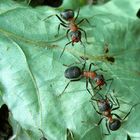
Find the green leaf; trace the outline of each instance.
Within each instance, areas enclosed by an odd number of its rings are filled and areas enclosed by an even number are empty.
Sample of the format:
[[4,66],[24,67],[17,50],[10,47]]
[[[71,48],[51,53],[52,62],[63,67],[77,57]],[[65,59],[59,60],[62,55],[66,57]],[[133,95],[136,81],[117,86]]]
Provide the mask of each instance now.
[[[79,42],[73,46],[68,45],[61,59],[59,57],[65,45],[68,41],[65,35],[66,30],[61,27],[59,36],[55,36],[57,33],[57,28],[60,22],[55,16],[48,18],[47,17],[53,14],[59,14],[59,11],[52,8],[42,7],[32,8],[10,0],[1,0],[0,3],[0,92],[3,100],[9,107],[13,118],[16,122],[12,121],[17,140],[32,139],[36,140],[42,137],[41,133],[38,129],[42,129],[47,139],[54,140],[66,140],[66,130],[69,129],[74,136],[74,140],[86,140],[97,139],[102,140],[123,139],[127,139],[127,134],[133,139],[137,140],[140,138],[139,131],[140,130],[139,121],[140,114],[138,105],[133,109],[129,116],[118,131],[114,132],[109,136],[104,136],[106,129],[104,122],[98,127],[94,125],[100,120],[89,101],[91,99],[86,90],[85,79],[70,84],[63,95],[59,96],[65,87],[68,81],[64,76],[64,72],[66,68],[63,64],[67,64],[68,65],[79,61],[79,57],[84,55],[84,48]],[[93,62],[103,69],[108,71],[103,73],[106,79],[113,78],[114,82],[111,89],[115,89],[115,94],[120,102],[121,108],[115,112],[123,118],[133,105],[139,102],[140,98],[139,90],[140,76],[140,46],[139,48],[140,40],[140,28],[139,19],[137,19],[136,14],[139,8],[136,0],[129,2],[126,0],[113,0],[101,6],[89,6],[89,5],[81,7],[78,21],[84,18],[87,18],[91,24],[96,26],[94,28],[84,22],[79,26],[87,32],[89,45],[85,42],[84,34],[82,34],[82,41],[86,48],[86,56],[88,59],[88,63]],[[61,10],[73,6],[70,2],[66,1],[68,5],[60,8]],[[105,43],[108,47],[110,51],[106,54],[104,53]],[[114,58],[115,62],[111,63],[106,59],[110,57]],[[79,3],[73,1],[75,10],[79,6]],[[103,93],[107,90],[104,87]],[[81,123],[85,121],[90,123]]]

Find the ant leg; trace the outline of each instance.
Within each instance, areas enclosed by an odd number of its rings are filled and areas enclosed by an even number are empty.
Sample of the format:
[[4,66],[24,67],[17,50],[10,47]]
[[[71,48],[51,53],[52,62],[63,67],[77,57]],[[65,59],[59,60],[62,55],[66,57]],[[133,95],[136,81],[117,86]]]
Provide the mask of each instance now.
[[66,36],[68,40],[70,40],[68,34],[70,30],[69,28],[66,33]]
[[[96,94],[92,96],[90,102],[92,103],[94,100],[94,102],[98,102],[101,101],[95,98]],[[94,104],[92,104],[92,105],[93,105]],[[95,106],[94,105],[94,107],[95,107]]]
[[95,91],[94,88],[92,80],[89,78],[89,82],[91,86],[91,88],[94,94],[92,95],[96,96],[97,94],[101,96],[101,98],[103,98],[99,93],[98,94],[99,90]]
[[123,120],[120,116],[114,113],[110,114],[113,115],[117,117],[118,119]]
[[97,90],[95,89],[99,90],[98,91],[98,93],[100,89],[98,89],[97,89],[98,87],[100,88],[98,84],[97,86],[94,87],[93,90]]
[[64,89],[60,95],[58,95],[59,97],[62,96],[62,93],[63,95],[66,89],[69,85],[71,82],[79,81],[81,79],[77,79],[75,80],[70,80],[67,84]]
[[68,24],[62,20],[57,14],[52,14],[54,15],[51,15],[44,19],[42,20],[45,20],[53,16],[56,16],[59,20],[60,21],[64,24]]
[[[106,95],[108,93],[111,87],[114,80],[115,79],[111,78],[104,81],[111,81],[109,85],[107,92],[106,90]],[[107,86],[107,83],[106,84]]]
[[72,81],[70,80],[67,84],[62,92],[59,96],[60,96],[64,93],[66,89]]
[[75,62],[69,65],[65,64],[63,64],[63,66],[70,67],[74,65],[76,65],[79,64],[77,65],[81,64],[83,66],[81,70],[82,71],[84,71],[86,63],[85,61],[83,65],[82,63],[83,62],[79,59],[78,58],[79,62]]
[[95,64],[94,63],[90,63],[89,67],[89,71],[91,71],[91,67],[94,65],[95,67]]
[[[97,114],[101,115],[103,114],[99,112],[96,108],[92,102],[93,101],[90,101],[93,107]],[[97,100],[95,99],[97,101],[99,100]],[[93,100],[94,100],[94,99],[93,99]]]
[[61,52],[60,58],[61,58],[65,50],[66,46],[70,44],[71,43],[73,42],[71,41],[67,43],[63,49],[62,54]]
[[130,110],[122,120],[125,120],[130,114],[132,110],[135,106],[139,104],[140,103],[133,105]]
[[82,70],[83,71],[84,71],[86,64],[86,59],[83,65]]
[[[99,68],[93,71],[95,71],[95,72],[100,70],[104,72],[108,72],[107,71],[102,69],[103,68]],[[96,64],[95,66],[97,66]]]
[[56,36],[60,35],[59,34],[60,26],[62,26],[66,28],[69,26],[64,25],[66,24],[60,23],[58,26],[58,32]]
[[89,44],[88,39],[87,41],[87,36],[86,31],[81,28],[78,29],[84,32],[82,33],[84,33],[87,44]]
[[44,138],[45,136],[45,135],[42,129],[39,128],[39,129],[41,132],[43,136]]
[[97,124],[98,127],[100,125],[102,121],[105,117],[102,117],[98,123]]
[[104,134],[106,135],[110,135],[110,131],[107,123],[107,118],[106,120],[106,129],[107,127],[108,134]]
[[77,13],[77,14],[74,20],[75,21],[76,21],[79,15],[80,9],[79,7]]
[[90,102],[94,101],[98,102],[99,100],[95,98],[94,98],[98,92],[98,91],[91,97],[91,101]]
[[110,94],[110,96],[112,100],[115,104],[114,105],[118,106],[114,108],[113,107],[112,111],[115,110],[116,110],[120,108],[120,104],[117,98],[115,96],[116,102]]
[[67,139],[72,138],[74,140],[74,136],[72,131],[71,130],[67,128],[66,133],[67,131]]
[[74,63],[73,63],[69,65],[63,64],[63,66],[70,67],[77,64],[82,64],[80,62],[76,62]]
[[81,43],[84,48],[84,57],[85,59],[86,52],[86,48],[82,41],[80,40]]
[[[94,70],[95,72],[100,70],[104,72],[108,72],[106,70],[102,70],[104,69],[98,67],[98,69]],[[92,63],[91,62],[89,69],[90,71],[91,67],[90,69],[91,65],[98,66],[96,64]],[[107,81],[109,80],[108,78]]]
[[[92,66],[98,66],[96,64],[92,63],[90,63],[89,70],[90,71]],[[107,72],[101,68],[99,68],[93,71],[95,72],[99,70],[104,71],[102,72]]]
[[55,16],[64,24],[66,25],[68,23],[64,22],[57,14]]
[[91,92],[88,87],[88,86],[89,81],[91,85],[92,84],[90,80],[88,79],[86,79],[86,88],[90,95],[93,96]]
[[96,27],[92,25],[91,25],[87,18],[85,18],[83,19],[76,24],[78,25],[85,21],[92,27]]

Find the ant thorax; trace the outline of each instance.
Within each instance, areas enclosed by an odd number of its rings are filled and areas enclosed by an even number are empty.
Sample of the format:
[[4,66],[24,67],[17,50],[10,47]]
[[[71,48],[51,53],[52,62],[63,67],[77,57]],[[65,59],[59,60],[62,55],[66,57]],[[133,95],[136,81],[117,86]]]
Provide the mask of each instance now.
[[104,111],[103,114],[105,116],[108,118],[109,118],[110,121],[112,121],[112,117],[111,112],[109,109],[108,111]]
[[73,18],[69,23],[69,29],[70,27],[71,31],[75,31],[74,32],[78,30],[78,26],[73,22]]

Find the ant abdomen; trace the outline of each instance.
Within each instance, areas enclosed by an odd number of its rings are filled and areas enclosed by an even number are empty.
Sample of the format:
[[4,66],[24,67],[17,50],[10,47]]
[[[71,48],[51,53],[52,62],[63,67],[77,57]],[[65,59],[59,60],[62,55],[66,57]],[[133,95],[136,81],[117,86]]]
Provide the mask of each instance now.
[[67,68],[65,71],[65,77],[69,79],[75,79],[80,78],[80,77],[82,73],[81,69],[80,68],[76,66],[74,66]]
[[119,129],[121,125],[121,121],[117,119],[113,119],[113,121],[109,122],[109,129],[113,131],[115,131]]

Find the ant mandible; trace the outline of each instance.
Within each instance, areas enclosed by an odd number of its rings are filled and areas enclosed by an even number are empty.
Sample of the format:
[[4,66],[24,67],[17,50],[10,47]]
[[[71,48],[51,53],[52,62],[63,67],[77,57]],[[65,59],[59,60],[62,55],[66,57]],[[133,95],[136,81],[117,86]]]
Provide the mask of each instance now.
[[[122,123],[128,116],[131,112],[131,110],[138,104],[133,105],[130,110],[125,116],[123,119],[118,115],[114,113],[111,112],[120,108],[120,104],[117,98],[115,96],[114,100],[113,98],[110,93],[109,96],[110,94],[110,99],[106,94],[104,99],[103,96],[100,94],[98,92],[98,95],[100,95],[101,99],[96,99],[95,97],[96,93],[93,97],[92,95],[91,101],[94,109],[95,109],[96,113],[97,113],[102,116],[103,116],[97,124],[97,126],[101,124],[102,120],[106,118],[106,127],[108,132],[109,133],[105,135],[109,135],[110,134],[110,130],[113,131],[115,131],[119,129],[122,124]],[[99,110],[99,112],[96,108],[93,103],[93,101],[97,102],[97,105]],[[113,118],[114,115],[117,118]],[[115,105],[117,107],[112,107]]]
[[65,70],[65,74],[64,72],[66,78],[69,79],[70,79],[70,80],[65,87],[63,91],[59,96],[61,96],[64,92],[71,82],[78,81],[82,79],[84,76],[86,79],[86,88],[88,92],[89,92],[91,96],[93,96],[88,87],[88,84],[89,82],[92,87],[92,81],[94,81],[96,85],[93,89],[96,90],[94,89],[100,88],[97,90],[101,90],[103,85],[106,85],[107,87],[107,83],[105,82],[110,81],[111,81],[109,88],[110,88],[111,85],[113,81],[113,78],[112,78],[105,80],[104,76],[102,74],[98,74],[97,71],[99,70],[103,71],[103,69],[99,68],[93,71],[91,71],[92,66],[96,66],[95,65],[94,63],[90,63],[88,71],[85,70],[86,62],[85,60],[85,64],[84,62],[83,66],[81,70],[78,66],[73,66],[69,67]]
[[[88,19],[85,18],[81,20],[77,23],[76,22],[77,19],[79,15],[80,9],[79,7],[76,17],[74,17],[74,11],[71,9],[67,9],[60,13],[60,16],[56,14],[55,16],[59,19],[61,23],[58,26],[58,36],[59,34],[60,26],[62,26],[66,28],[67,28],[66,36],[68,39],[69,41],[69,36],[68,38],[69,34],[71,38],[71,41],[66,44],[60,56],[60,58],[63,54],[67,45],[69,45],[71,42],[73,47],[74,43],[81,42],[82,45],[83,43],[82,44],[81,37],[82,34],[81,31],[84,33],[87,44],[88,43],[87,39],[87,35],[85,31],[86,30],[84,30],[81,28],[77,26],[82,23],[84,21],[86,21],[89,25],[93,27],[88,20]],[[48,17],[54,16],[52,15]],[[85,50],[85,46],[83,45],[84,47]]]

